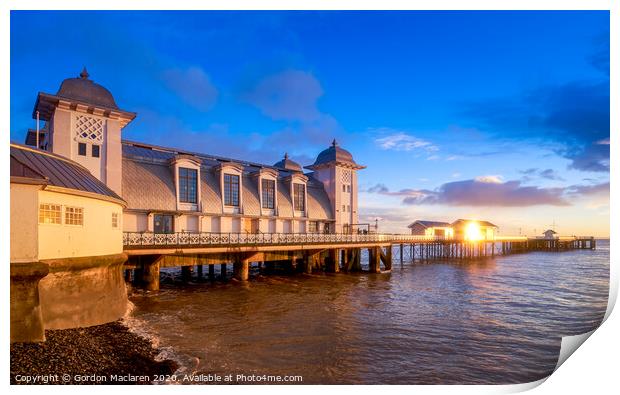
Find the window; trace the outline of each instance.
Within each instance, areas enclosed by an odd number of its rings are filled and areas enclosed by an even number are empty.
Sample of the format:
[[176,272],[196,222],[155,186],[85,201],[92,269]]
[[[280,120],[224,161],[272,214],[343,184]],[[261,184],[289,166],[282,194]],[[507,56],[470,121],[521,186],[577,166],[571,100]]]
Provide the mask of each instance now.
[[351,185],[347,185],[347,192],[349,192],[350,194],[351,190]]
[[164,233],[168,234],[173,232],[173,223],[174,223],[172,215],[158,214],[154,214],[154,232],[159,234]]
[[239,206],[239,176],[230,174],[224,174],[224,204],[227,206]]
[[342,205],[342,212],[346,212],[346,205]]
[[293,183],[293,188],[294,210],[297,211],[305,211],[305,188],[304,184]]
[[342,184],[344,185],[342,187],[344,188],[342,188],[344,193],[345,191],[346,193],[346,185]]
[[51,204],[40,204],[39,211],[39,223],[44,224],[61,224],[62,209],[61,205]]
[[112,227],[114,228],[118,228],[118,213],[112,213]]
[[269,209],[274,209],[275,203],[275,180],[266,179],[261,180],[262,188],[262,208]]
[[73,207],[65,207],[65,224],[68,225],[83,225],[83,208]]
[[87,149],[86,143],[84,143],[80,142],[79,144],[78,142],[78,155],[82,156],[86,156],[86,147]]
[[179,170],[179,201],[185,203],[197,203],[197,170],[195,169],[184,168],[180,167]]
[[92,145],[92,157],[100,158],[100,146],[98,145]]
[[310,221],[308,227],[308,232],[311,233],[317,233],[318,231],[318,223],[315,221]]

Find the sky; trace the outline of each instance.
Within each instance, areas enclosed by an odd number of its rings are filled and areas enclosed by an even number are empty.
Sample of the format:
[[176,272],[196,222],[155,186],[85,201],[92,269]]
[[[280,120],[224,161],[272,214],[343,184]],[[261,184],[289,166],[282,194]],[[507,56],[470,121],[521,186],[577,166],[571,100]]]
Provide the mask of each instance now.
[[608,11],[320,12],[261,12],[166,11],[108,12],[11,11],[11,141],[23,142],[27,128],[33,128],[32,110],[38,92],[56,93],[63,78],[76,77],[86,65],[91,79],[110,90],[120,108],[139,114],[122,132],[125,139],[272,164],[288,153],[291,159],[308,166],[336,138],[341,147],[351,152],[356,161],[368,167],[359,172],[359,222],[378,222],[380,231],[406,233],[408,224],[418,219],[450,221],[460,218],[489,220],[499,226],[500,235],[534,235],[552,227],[561,235],[609,236],[609,151],[610,133],[609,82],[609,15]]

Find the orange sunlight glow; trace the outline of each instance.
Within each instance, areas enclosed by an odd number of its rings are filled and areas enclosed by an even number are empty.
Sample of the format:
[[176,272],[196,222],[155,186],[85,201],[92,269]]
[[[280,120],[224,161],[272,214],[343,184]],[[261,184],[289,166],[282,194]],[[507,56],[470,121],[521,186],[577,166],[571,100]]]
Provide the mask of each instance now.
[[478,241],[483,239],[483,234],[482,236],[481,230],[477,222],[469,222],[466,227],[464,236],[465,240],[472,241]]

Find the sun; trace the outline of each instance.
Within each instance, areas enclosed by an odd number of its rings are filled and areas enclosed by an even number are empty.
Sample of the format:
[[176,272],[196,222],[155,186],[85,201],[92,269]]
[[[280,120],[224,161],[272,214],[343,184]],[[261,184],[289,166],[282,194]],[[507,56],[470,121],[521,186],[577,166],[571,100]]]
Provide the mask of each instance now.
[[474,241],[478,241],[483,239],[483,238],[480,227],[477,222],[469,222],[466,227],[465,230],[465,240]]

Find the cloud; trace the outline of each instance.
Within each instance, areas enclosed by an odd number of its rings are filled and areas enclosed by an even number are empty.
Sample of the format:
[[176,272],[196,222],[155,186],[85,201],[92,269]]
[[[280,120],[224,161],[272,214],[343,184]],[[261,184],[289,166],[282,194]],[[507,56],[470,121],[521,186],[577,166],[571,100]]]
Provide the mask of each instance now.
[[370,129],[370,132],[376,134],[382,134],[386,136],[375,138],[375,142],[382,150],[407,151],[422,150],[428,152],[433,152],[438,150],[438,147],[426,140],[414,136],[404,132],[388,128],[376,128],[374,129]]
[[565,206],[570,204],[565,198],[563,188],[545,188],[534,186],[525,186],[519,181],[512,181],[502,182],[498,176],[483,176],[475,179],[445,183],[435,190],[415,189],[405,189],[395,192],[389,191],[383,184],[381,188],[374,187],[373,191],[386,195],[403,197],[402,203],[406,205],[435,205],[439,204],[457,206],[484,206],[521,207],[541,205]]
[[173,91],[187,103],[198,110],[207,111],[211,109],[215,104],[218,98],[218,91],[211,82],[209,77],[200,67],[192,67],[185,69],[170,69],[163,72],[163,79],[168,88]]
[[609,38],[601,37],[596,45],[596,52],[587,60],[594,67],[602,71],[605,76],[600,80],[584,80],[555,85],[548,85],[522,92],[513,97],[492,99],[470,104],[463,114],[472,119],[478,129],[485,128],[491,131],[492,137],[516,141],[530,141],[547,144],[553,151],[571,161],[569,168],[593,172],[609,172],[609,145],[600,143],[609,140],[610,132]]
[[288,70],[265,77],[249,90],[241,94],[241,99],[260,109],[263,114],[275,120],[303,121],[307,122],[316,120],[322,115],[317,106],[317,101],[324,93],[320,83],[311,73],[298,70]]
[[523,181],[528,181],[536,177],[549,180],[565,181],[555,170],[549,168],[544,170],[536,168],[529,168],[529,169],[518,171],[525,176],[521,180]]

